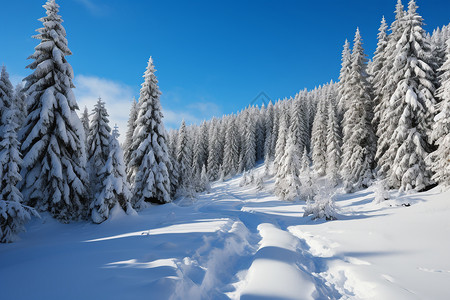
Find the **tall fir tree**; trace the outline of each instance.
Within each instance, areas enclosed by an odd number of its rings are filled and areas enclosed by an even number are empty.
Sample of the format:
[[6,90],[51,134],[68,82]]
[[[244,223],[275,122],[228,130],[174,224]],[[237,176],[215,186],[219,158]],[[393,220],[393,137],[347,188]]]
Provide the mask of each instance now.
[[188,138],[186,127],[184,119],[181,124],[180,128],[178,132],[177,144],[176,155],[178,166],[179,176],[178,183],[180,187],[185,188],[190,184],[190,180],[193,173],[192,172],[191,165],[192,165],[190,153],[191,151],[189,147]]
[[116,126],[109,138],[109,143],[108,156],[106,161],[102,168],[97,172],[100,179],[100,188],[95,195],[94,199],[91,203],[91,217],[94,223],[100,223],[109,218],[110,212],[116,205],[119,205],[125,212],[130,213],[134,212],[130,202],[131,198],[130,188],[126,176],[125,167],[122,150],[117,139],[119,135],[118,130]]
[[350,46],[348,40],[345,40],[342,53],[341,64],[341,68],[339,77],[338,92],[339,101],[338,102],[338,113],[339,119],[342,119],[345,112],[350,101],[347,97],[348,97],[348,89],[352,87],[349,86],[349,81],[351,70],[351,55]]
[[275,188],[275,194],[283,200],[289,200],[291,201],[298,200],[300,196],[300,184],[299,172],[301,167],[300,163],[300,159],[298,155],[298,148],[294,140],[294,133],[289,130],[285,148],[285,149],[279,163],[278,169],[276,173]]
[[446,59],[443,65],[439,70],[441,72],[440,79],[441,84],[436,93],[437,98],[441,101],[437,105],[437,114],[435,118],[435,122],[433,126],[432,139],[438,147],[436,151],[432,152],[427,158],[428,163],[429,163],[434,174],[432,178],[434,181],[450,187],[450,38],[446,43],[447,46],[446,51]]
[[16,122],[18,126],[18,129],[22,127],[26,119],[27,114],[26,101],[25,102],[26,96],[23,85],[20,83],[16,85],[14,94],[14,98],[13,103],[16,109]]
[[146,207],[148,202],[161,204],[166,203],[171,201],[170,193],[171,189],[169,175],[169,170],[172,168],[166,143],[166,134],[162,119],[163,117],[159,98],[161,93],[159,89],[152,58],[150,57],[147,68],[144,74],[144,81],[140,91],[138,116],[136,122],[136,128],[134,131],[132,144],[130,148],[131,153],[130,168],[134,200],[134,206],[138,209]]
[[193,166],[192,164],[194,174],[201,173],[203,166],[207,164],[208,154],[208,130],[207,126],[206,121],[203,121],[198,133],[195,137],[195,140],[193,150]]
[[371,122],[373,115],[372,98],[371,100],[370,88],[366,71],[367,65],[367,59],[362,46],[362,41],[359,29],[357,29],[355,36],[351,60],[351,74],[349,80],[349,84],[351,88],[347,91],[346,97],[351,101],[348,106],[343,118],[343,162],[341,170],[341,175],[345,185],[346,190],[349,192],[368,186],[372,176],[372,170],[376,145],[376,141]]
[[280,122],[279,124],[277,138],[275,150],[274,169],[274,173],[276,174],[278,173],[278,169],[282,162],[282,158],[286,150],[286,144],[288,136],[289,131],[288,130],[287,112],[282,111],[280,114]]
[[[4,112],[5,112],[12,107],[14,94],[13,86],[10,81],[8,71],[7,73],[6,68],[4,65],[1,70],[0,77],[0,120],[2,120],[2,116]],[[2,138],[2,137],[1,133],[0,136],[0,142]]]
[[126,166],[127,171],[132,166],[129,166],[131,158],[131,146],[133,142],[133,137],[134,131],[136,127],[136,123],[138,112],[138,103],[137,103],[135,98],[133,97],[130,110],[129,117],[127,124],[127,130],[123,147],[124,151],[124,159]]
[[248,170],[252,169],[255,165],[256,159],[256,150],[257,146],[256,135],[256,126],[257,126],[255,118],[249,110],[244,119],[244,125],[243,148],[243,152],[242,150],[243,158],[243,169]]
[[[383,15],[379,29],[377,47],[373,59],[370,72],[371,74],[371,81],[374,91],[374,108],[379,108],[378,104],[381,102],[383,85],[385,81],[385,73],[384,66],[386,58],[386,50],[388,43],[387,24],[385,19]],[[379,115],[383,112],[375,110],[374,113],[374,118],[372,123],[374,125],[375,131],[382,116]]]
[[327,122],[326,99],[320,99],[318,105],[313,124],[311,141],[313,166],[315,171],[318,176],[324,176],[326,173],[326,152]]
[[91,114],[92,118],[89,128],[87,139],[87,147],[88,163],[90,182],[90,191],[91,201],[95,201],[95,198],[102,188],[101,178],[99,173],[104,167],[109,156],[110,136],[111,129],[108,123],[109,123],[108,114],[104,102],[99,98]]
[[425,32],[422,27],[422,18],[418,15],[415,1],[411,0],[408,7],[408,11],[403,18],[404,26],[402,37],[397,44],[396,51],[396,58],[393,70],[397,84],[389,103],[390,107],[387,118],[395,128],[391,137],[389,147],[386,152],[387,159],[382,162],[390,165],[388,176],[388,184],[394,188],[399,188],[403,191],[420,190],[427,186],[431,183],[431,174],[425,163],[425,158],[430,151],[431,132],[432,122],[434,115],[434,106],[436,102],[433,95],[435,88],[433,84],[433,69],[428,65],[427,60],[430,49],[425,37]]
[[26,85],[28,115],[20,135],[23,163],[21,188],[26,202],[40,210],[48,210],[55,217],[64,222],[77,218],[84,214],[87,209],[85,135],[83,127],[77,114],[78,106],[73,91],[73,70],[65,57],[72,54],[67,45],[66,32],[62,25],[62,18],[58,15],[59,7],[54,0],[50,0],[43,6],[46,10],[46,16],[40,19],[44,27],[37,30],[38,34],[33,37],[41,41],[29,58],[35,60],[26,67],[34,71],[25,79]]
[[224,153],[223,170],[226,176],[234,176],[238,172],[239,166],[240,155],[239,150],[238,131],[236,125],[234,116],[230,118],[227,127],[225,142]]
[[333,101],[330,101],[328,108],[327,138],[326,153],[327,156],[326,173],[330,180],[330,183],[335,187],[338,183],[340,178],[339,173],[340,168],[341,164],[341,143],[340,130],[337,118],[337,110],[335,106]]
[[383,66],[374,82],[376,99],[376,105],[374,108],[376,125],[378,125],[376,129],[377,143],[376,157],[378,174],[383,177],[387,177],[394,158],[395,154],[387,151],[390,146],[392,136],[396,127],[390,118],[392,106],[390,104],[390,99],[394,92],[397,84],[399,80],[396,76],[394,66],[397,55],[397,45],[402,37],[405,25],[405,14],[404,7],[401,0],[398,0],[395,12],[395,19],[390,28],[391,32],[388,38],[388,43],[385,50]]
[[9,93],[4,93],[5,82],[9,81],[6,71],[3,70],[0,85],[1,92],[0,93],[1,100],[5,105],[1,107],[2,115],[0,121],[0,131],[2,134],[0,144],[0,239],[0,243],[12,242],[16,239],[18,234],[26,229],[23,227],[32,215],[39,216],[34,209],[23,205],[23,197],[16,185],[22,179],[19,173],[20,166],[22,162],[20,157],[19,146],[16,133],[18,125],[16,122],[17,110],[11,99],[4,97]]
[[81,119],[80,119],[84,129],[86,138],[85,143],[87,143],[87,137],[89,133],[90,122],[88,108],[85,106],[84,110],[82,114]]
[[298,153],[298,157],[300,157],[307,145],[308,133],[307,125],[306,108],[304,101],[300,98],[300,94],[297,94],[293,103],[293,107],[291,120],[290,125],[290,130],[293,135],[293,141],[296,146]]
[[209,142],[208,167],[208,176],[210,180],[214,180],[218,179],[220,175],[219,172],[220,164],[219,155],[219,143],[218,138],[219,140],[220,129],[218,125],[213,125],[212,128],[211,133],[209,137]]

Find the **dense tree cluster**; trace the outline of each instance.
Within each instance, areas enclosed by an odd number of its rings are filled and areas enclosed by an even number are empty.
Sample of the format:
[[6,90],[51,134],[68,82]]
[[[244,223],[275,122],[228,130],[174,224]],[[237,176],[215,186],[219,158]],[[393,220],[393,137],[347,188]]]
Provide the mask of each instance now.
[[[328,193],[341,184],[348,193],[367,187],[375,182],[384,200],[388,188],[403,191],[419,191],[437,184],[450,185],[450,29],[447,25],[429,34],[425,32],[415,1],[411,0],[406,10],[400,0],[396,4],[395,19],[389,28],[383,16],[379,30],[377,47],[373,59],[369,62],[363,48],[361,33],[357,28],[352,47],[346,39],[343,50],[339,83],[331,82],[311,90],[302,90],[293,97],[259,106],[250,106],[238,113],[212,119],[201,124],[187,126],[183,120],[179,129],[168,132],[164,129],[159,90],[153,59],[149,59],[138,101],[133,99],[124,144],[119,146],[117,128],[111,131],[105,102],[100,98],[90,115],[86,107],[80,118],[77,113],[78,107],[73,91],[73,71],[65,56],[71,55],[57,4],[50,0],[44,6],[47,15],[39,20],[44,24],[35,37],[39,41],[28,67],[32,72],[25,80],[25,86],[19,85],[14,89],[4,66],[0,76],[0,242],[11,242],[24,228],[24,223],[39,211],[46,212],[63,222],[81,219],[90,219],[97,224],[107,220],[113,207],[120,207],[128,213],[147,207],[149,203],[164,204],[176,197],[193,197],[196,193],[210,190],[210,181],[222,181],[243,172],[242,184],[255,183],[258,190],[264,189],[263,177],[256,178],[252,171],[258,162],[265,162],[265,175],[273,175],[275,179],[274,193],[282,200],[308,200],[306,215],[335,219],[333,197]],[[313,181],[324,184],[318,189]]]

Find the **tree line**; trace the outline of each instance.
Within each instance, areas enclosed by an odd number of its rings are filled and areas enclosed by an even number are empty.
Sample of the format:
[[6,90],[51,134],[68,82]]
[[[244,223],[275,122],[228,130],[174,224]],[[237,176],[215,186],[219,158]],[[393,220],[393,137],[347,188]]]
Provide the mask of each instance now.
[[[332,208],[333,202],[318,203],[323,194],[312,189],[313,182],[325,179],[331,187],[342,185],[348,193],[367,187],[376,181],[385,189],[398,189],[402,191],[420,191],[438,183],[450,185],[450,30],[448,26],[426,33],[414,0],[410,1],[407,10],[398,0],[394,20],[387,33],[388,25],[383,17],[379,30],[377,49],[371,62],[364,52],[360,30],[356,30],[352,49],[348,41],[344,44],[339,82],[331,82],[310,91],[302,90],[296,96],[260,106],[250,106],[238,113],[212,119],[201,124],[188,126],[183,122],[178,130],[166,131],[163,124],[158,83],[152,58],[149,59],[138,101],[133,101],[124,144],[119,146],[117,128],[111,129],[104,100],[99,98],[91,114],[85,109],[80,118],[77,113],[78,107],[73,91],[73,71],[65,56],[71,55],[57,4],[51,0],[44,5],[46,16],[40,19],[43,24],[35,38],[41,41],[29,58],[33,61],[26,67],[33,71],[15,91],[3,66],[0,78],[0,154],[1,167],[0,232],[1,242],[11,242],[24,227],[25,222],[39,211],[45,211],[64,223],[85,218],[97,223],[105,221],[116,206],[131,214],[153,203],[167,203],[178,197],[194,197],[195,193],[209,190],[209,181],[224,180],[239,173],[251,171],[259,161],[265,161],[265,175],[275,176],[275,194],[282,200],[306,200],[310,203],[306,213],[318,214],[316,204],[327,210]],[[242,178],[255,182],[260,190],[263,185],[263,178],[256,178],[251,174]]]

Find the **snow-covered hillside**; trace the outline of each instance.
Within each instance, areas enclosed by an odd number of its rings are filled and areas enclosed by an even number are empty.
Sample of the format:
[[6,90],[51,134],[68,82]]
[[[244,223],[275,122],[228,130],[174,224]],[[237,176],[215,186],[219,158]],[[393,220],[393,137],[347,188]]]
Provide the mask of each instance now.
[[[182,200],[160,206],[153,206],[134,216],[125,215],[116,210],[111,218],[99,225],[82,222],[63,225],[45,213],[42,219],[34,219],[16,243],[0,245],[0,267],[1,299],[258,299],[446,299],[450,293],[450,261],[447,256],[450,251],[450,191],[442,193],[436,188],[428,192],[396,197],[381,204],[372,204],[374,196],[371,189],[339,196],[336,201],[341,211],[337,221],[314,221],[302,217],[305,203],[280,201],[273,196],[273,178],[266,179],[264,191],[258,192],[255,185],[239,187],[240,176],[221,183],[214,184],[209,194],[201,194],[196,201]],[[259,167],[255,172],[262,173],[264,167]]]

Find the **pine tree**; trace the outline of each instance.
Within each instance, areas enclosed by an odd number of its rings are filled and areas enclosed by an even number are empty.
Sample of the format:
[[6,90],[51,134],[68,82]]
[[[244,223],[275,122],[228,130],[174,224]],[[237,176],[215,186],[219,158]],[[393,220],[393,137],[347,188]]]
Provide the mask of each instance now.
[[340,148],[341,141],[339,126],[337,121],[336,108],[333,103],[333,101],[330,101],[328,108],[327,138],[327,144],[326,148],[327,156],[326,172],[333,186],[336,186],[339,180],[339,171],[341,163],[341,146]]
[[12,86],[9,81],[8,74],[3,67],[0,82],[0,105],[1,110],[0,129],[1,134],[0,147],[0,229],[0,243],[13,242],[19,233],[25,230],[24,225],[30,219],[32,215],[38,216],[35,210],[29,207],[23,205],[23,196],[16,186],[18,182],[22,179],[19,173],[19,169],[22,162],[19,151],[19,145],[16,132],[18,127],[17,120],[17,110],[12,100]]
[[88,110],[86,106],[85,107],[81,118],[81,122],[83,126],[85,133],[86,138],[85,142],[87,145],[87,137],[89,133],[89,129],[90,125],[89,124],[90,122]]
[[300,94],[297,94],[294,101],[292,115],[290,125],[290,130],[293,134],[293,141],[296,146],[298,153],[299,158],[303,152],[303,149],[306,149],[307,143],[306,141],[308,137],[308,133],[306,111],[306,106],[300,97]]
[[299,177],[300,164],[300,160],[298,156],[298,150],[297,145],[295,145],[293,132],[289,132],[283,156],[282,155],[276,175],[275,188],[275,194],[283,200],[298,200],[300,195],[300,185],[301,185]]
[[[379,107],[379,103],[381,102],[383,85],[384,83],[385,73],[384,66],[386,58],[386,49],[388,44],[387,25],[383,15],[379,29],[377,47],[374,56],[370,71],[372,76],[371,78],[374,91],[374,107]],[[376,131],[376,129],[381,118],[380,111],[374,111],[374,118],[372,122]]]
[[145,202],[160,203],[158,204],[166,203],[171,201],[170,193],[171,189],[169,175],[169,170],[172,168],[166,143],[166,132],[162,120],[163,117],[159,98],[161,93],[159,89],[152,58],[150,57],[147,68],[144,74],[144,81],[140,91],[138,116],[136,122],[136,128],[133,135],[133,142],[130,148],[131,153],[130,160],[130,169],[132,182],[134,201],[134,207],[139,209],[147,206]]
[[265,138],[266,134],[265,129],[265,113],[266,109],[263,103],[261,110],[258,110],[258,108],[254,108],[253,111],[253,117],[255,118],[256,122],[255,132],[256,142],[256,161],[261,161],[264,157]]
[[26,101],[25,103],[26,95],[23,86],[20,82],[18,85],[17,83],[15,90],[13,103],[16,109],[16,122],[18,126],[18,128],[21,128],[24,123],[26,119],[27,114]]
[[[127,131],[125,136],[124,147],[124,159],[126,166],[127,170],[131,168],[131,166],[129,166],[131,158],[131,146],[133,142],[133,137],[134,131],[136,127],[136,121],[138,113],[138,104],[135,99],[136,98],[133,98],[130,110],[129,117],[127,124]],[[128,179],[130,180],[129,176]]]
[[34,37],[41,41],[29,58],[35,60],[26,67],[34,71],[25,79],[26,85],[28,115],[20,135],[23,164],[22,174],[23,180],[21,184],[22,192],[27,203],[41,210],[48,210],[55,217],[64,222],[77,218],[87,210],[85,136],[83,127],[77,114],[78,106],[72,90],[74,86],[72,82],[73,76],[73,71],[65,57],[72,54],[67,45],[66,32],[62,25],[62,20],[58,13],[59,7],[54,0],[49,0],[44,6],[47,16],[40,19],[44,27],[37,30],[38,34]]
[[185,187],[190,178],[192,174],[190,166],[192,165],[189,153],[190,153],[188,142],[188,137],[187,135],[185,121],[183,120],[181,124],[180,128],[178,132],[176,156],[178,165],[179,176],[178,183],[180,187]]
[[342,55],[341,68],[339,78],[338,93],[339,97],[338,108],[339,119],[342,119],[345,112],[350,101],[347,97],[349,92],[347,91],[351,88],[349,85],[349,80],[351,72],[351,55],[350,46],[348,40],[345,41],[343,48]]
[[216,180],[220,176],[219,169],[220,165],[219,154],[220,150],[219,149],[220,146],[218,141],[220,130],[219,126],[212,126],[211,134],[209,138],[209,145],[208,164],[207,162],[208,168],[208,175],[210,180]]
[[208,130],[207,125],[205,121],[203,121],[198,134],[195,137],[193,152],[193,166],[192,164],[194,174],[198,173],[200,174],[203,166],[207,164],[208,154]]
[[441,85],[435,94],[440,101],[437,105],[437,114],[435,118],[435,122],[433,126],[432,139],[438,147],[438,149],[430,154],[427,158],[428,163],[431,165],[431,169],[434,173],[432,179],[435,181],[447,186],[450,186],[450,38],[447,42],[446,55],[446,60],[442,67],[439,70],[441,73],[440,79]]
[[110,149],[110,135],[111,129],[109,125],[108,114],[103,101],[99,98],[91,114],[92,118],[87,138],[88,163],[90,176],[90,192],[93,202],[95,197],[100,191],[102,189],[101,184],[101,178],[99,172],[101,172],[105,165],[109,155]]
[[209,179],[207,174],[205,165],[203,165],[202,170],[200,174],[200,187],[201,191],[204,191],[209,192],[210,188],[210,184]]
[[390,100],[390,109],[388,113],[388,120],[395,126],[386,155],[387,159],[381,162],[390,165],[388,177],[390,187],[399,188],[403,191],[422,189],[431,183],[431,174],[425,163],[425,158],[430,151],[428,144],[431,138],[430,130],[434,113],[434,106],[436,102],[434,98],[433,70],[427,63],[427,54],[430,50],[425,38],[425,33],[422,27],[422,18],[417,14],[415,1],[411,0],[409,4],[408,11],[404,18],[404,28],[402,37],[397,45],[396,60],[394,66],[394,75],[398,82]]
[[227,128],[225,140],[224,155],[223,170],[226,176],[234,176],[238,172],[239,166],[240,155],[239,151],[238,136],[238,131],[236,127],[235,120],[234,118],[231,118],[228,123]]
[[245,125],[244,126],[244,133],[245,135],[243,141],[243,169],[248,170],[252,169],[255,165],[256,159],[256,128],[255,119],[249,111],[244,120]]
[[91,216],[94,223],[100,223],[106,220],[109,216],[111,209],[118,205],[125,211],[128,213],[132,213],[133,209],[130,202],[131,198],[131,194],[129,185],[127,181],[122,150],[117,139],[119,134],[116,126],[109,138],[109,143],[108,156],[106,161],[102,168],[97,172],[101,182],[99,192],[95,196],[91,206],[92,211]]
[[271,151],[272,147],[272,134],[273,130],[274,114],[274,110],[272,102],[270,101],[267,108],[265,115],[265,129],[266,137],[265,135],[264,153],[264,157],[265,161],[268,161],[273,159],[273,155]]
[[363,187],[367,187],[372,176],[371,170],[373,165],[375,150],[375,138],[371,122],[373,114],[369,83],[368,84],[366,71],[367,61],[362,45],[359,29],[357,29],[355,36],[354,45],[351,58],[352,62],[351,67],[352,71],[349,79],[349,83],[351,87],[348,91],[347,99],[351,100],[347,109],[344,115],[343,124],[343,162],[341,170],[341,175],[347,191],[353,191]]
[[176,155],[177,147],[177,134],[179,134],[175,131],[171,131],[169,135],[168,136],[168,142],[169,140],[168,146],[170,158],[172,166],[172,167],[169,171],[169,176],[171,187],[171,195],[172,199],[175,196],[178,189],[179,185],[178,181],[180,176],[179,171],[179,167]]
[[376,134],[378,138],[377,144],[376,157],[379,175],[384,178],[388,176],[389,170],[395,157],[395,153],[386,151],[389,149],[396,125],[390,118],[393,108],[390,104],[390,100],[395,90],[399,80],[396,76],[394,66],[397,55],[397,45],[402,37],[405,25],[405,12],[401,0],[398,0],[395,13],[395,20],[391,26],[391,33],[388,38],[388,43],[385,50],[383,66],[374,82],[376,99],[376,105],[374,109],[377,128]]
[[[11,83],[9,79],[9,75],[6,70],[6,66],[3,66],[1,71],[0,78],[0,121],[2,118],[3,113],[10,109],[13,104],[12,100],[14,95],[13,89],[13,85]],[[0,138],[0,142],[1,140],[3,135],[1,133]]]
[[282,159],[285,153],[288,134],[288,127],[286,114],[282,113],[281,112],[280,119],[280,125],[279,123],[276,145],[275,149],[274,170],[273,170],[276,175],[278,173],[278,169],[281,163],[282,163]]
[[321,99],[318,104],[317,111],[315,115],[312,131],[312,136],[311,140],[313,167],[318,176],[324,176],[326,173],[326,152],[327,122],[326,99]]

